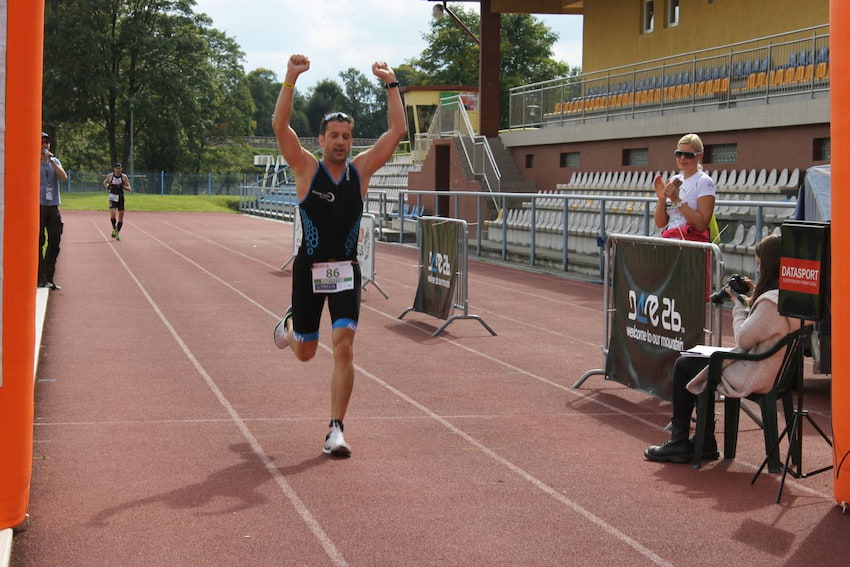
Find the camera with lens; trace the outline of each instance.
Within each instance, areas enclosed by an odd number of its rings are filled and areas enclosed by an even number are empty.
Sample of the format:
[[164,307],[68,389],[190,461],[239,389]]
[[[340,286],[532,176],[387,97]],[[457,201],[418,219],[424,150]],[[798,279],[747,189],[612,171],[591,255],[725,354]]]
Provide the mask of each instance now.
[[716,305],[721,305],[727,296],[726,290],[728,289],[737,294],[746,294],[750,289],[748,284],[740,274],[733,274],[728,279],[725,287],[711,294],[710,299],[711,302]]

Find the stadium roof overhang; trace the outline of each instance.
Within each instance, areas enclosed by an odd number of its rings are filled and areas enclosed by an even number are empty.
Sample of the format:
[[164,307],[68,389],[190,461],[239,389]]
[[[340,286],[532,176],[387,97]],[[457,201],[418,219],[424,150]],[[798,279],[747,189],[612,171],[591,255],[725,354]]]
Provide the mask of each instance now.
[[[584,0],[490,0],[490,11],[496,13],[515,13],[538,14],[562,14],[583,15]],[[481,3],[481,0],[450,0],[453,2],[468,2]],[[428,0],[445,4],[447,0]]]

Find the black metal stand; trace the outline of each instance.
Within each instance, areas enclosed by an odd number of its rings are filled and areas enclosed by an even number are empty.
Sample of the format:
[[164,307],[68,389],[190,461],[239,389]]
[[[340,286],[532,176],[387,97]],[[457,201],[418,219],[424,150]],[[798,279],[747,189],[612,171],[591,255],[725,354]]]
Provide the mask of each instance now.
[[[785,460],[776,502],[780,502],[787,474],[791,474],[795,478],[806,478],[833,469],[832,465],[809,472],[802,472],[802,464],[803,418],[807,420],[827,443],[832,447],[832,442],[823,430],[816,424],[807,411],[803,409],[804,387],[803,382],[802,369],[800,369],[797,385],[798,396],[797,401],[797,407],[793,410],[792,419],[786,426],[778,438],[776,443],[771,449],[750,483],[754,484],[766,465],[771,455],[778,450],[780,444],[784,437],[788,437],[789,445]],[[789,467],[792,456],[794,456],[794,465]]]

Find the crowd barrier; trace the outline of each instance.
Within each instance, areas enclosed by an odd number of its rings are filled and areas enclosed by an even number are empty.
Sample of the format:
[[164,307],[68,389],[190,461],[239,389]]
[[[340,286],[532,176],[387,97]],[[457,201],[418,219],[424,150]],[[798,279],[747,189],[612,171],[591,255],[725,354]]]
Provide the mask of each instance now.
[[375,263],[375,244],[376,228],[375,215],[367,213],[363,213],[361,217],[361,221],[358,239],[357,259],[361,269],[362,289],[364,290],[370,285],[374,286],[387,300],[388,295],[379,284],[376,280]]
[[576,381],[572,388],[579,388],[590,376],[599,375],[664,399],[670,399],[671,373],[673,365],[681,352],[698,344],[720,345],[722,340],[721,312],[719,307],[707,301],[708,288],[719,289],[723,286],[725,271],[721,249],[715,244],[610,233],[606,241],[604,255],[603,341],[604,368],[588,370]]
[[467,223],[463,220],[438,217],[421,217],[418,224],[420,260],[419,271],[419,280],[414,305],[404,310],[397,318],[402,319],[407,313],[413,310],[446,320],[431,336],[438,336],[449,324],[458,319],[477,319],[494,337],[496,333],[479,315],[469,315],[468,290],[468,232]]

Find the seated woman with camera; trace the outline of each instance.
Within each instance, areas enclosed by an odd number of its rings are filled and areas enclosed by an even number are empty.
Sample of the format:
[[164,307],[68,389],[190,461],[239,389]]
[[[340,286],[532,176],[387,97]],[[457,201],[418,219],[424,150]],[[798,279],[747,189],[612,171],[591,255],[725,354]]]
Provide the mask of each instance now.
[[[735,289],[725,287],[720,291],[733,301],[733,327],[736,349],[742,352],[759,353],[767,351],[786,335],[800,328],[800,321],[781,315],[778,309],[781,239],[778,235],[770,235],[759,242],[755,249],[757,280],[755,284],[748,278],[739,277],[729,282]],[[672,395],[673,413],[670,439],[661,445],[652,445],[643,453],[649,461],[683,463],[692,461],[693,441],[689,439],[691,416],[695,406],[696,396],[706,388],[708,358],[680,356],[675,363],[672,374]],[[756,362],[734,361],[725,366],[717,392],[730,397],[745,397],[752,393],[769,392],[782,360],[783,353],[779,352],[769,358]],[[702,459],[715,461],[720,455],[714,435],[714,419],[708,419]],[[743,292],[738,292],[744,284],[748,288]],[[713,399],[709,415],[713,415]],[[751,298],[743,295],[752,292]]]

